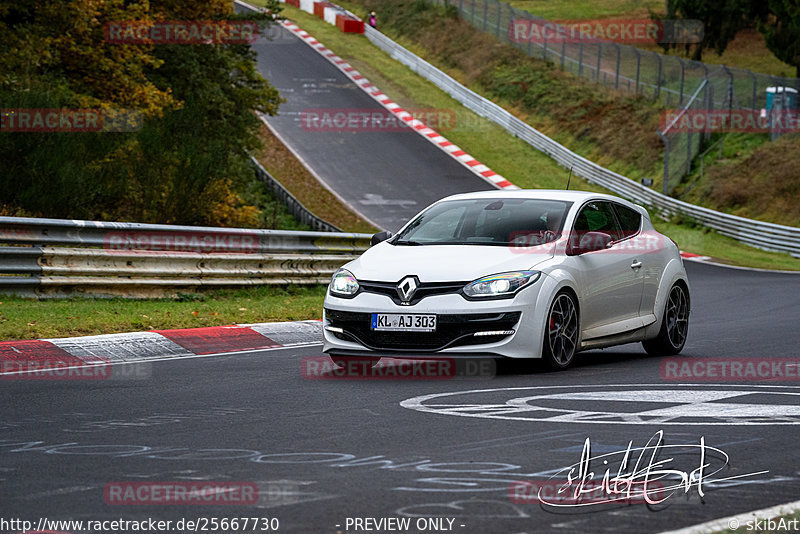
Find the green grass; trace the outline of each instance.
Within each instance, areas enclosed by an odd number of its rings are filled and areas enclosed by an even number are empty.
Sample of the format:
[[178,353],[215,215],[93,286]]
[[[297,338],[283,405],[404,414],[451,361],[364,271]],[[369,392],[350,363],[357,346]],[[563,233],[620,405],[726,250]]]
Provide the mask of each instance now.
[[262,287],[233,290],[219,290],[202,294],[181,295],[179,299],[150,299],[146,300],[77,298],[40,300],[0,295],[0,340],[36,339],[164,329],[187,328],[249,323],[317,319],[321,319],[321,308],[326,286],[312,286]]
[[579,20],[624,17],[632,18],[636,17],[643,18],[648,18],[648,9],[657,12],[664,12],[664,0],[577,0],[563,1],[541,0],[512,0],[508,2],[514,7],[521,10],[525,10],[549,20]]
[[[566,185],[567,171],[558,166],[553,160],[521,140],[512,136],[499,127],[469,111],[436,87],[374,46],[363,36],[343,33],[320,19],[290,6],[286,6],[285,14],[346,60],[393,99],[406,108],[442,108],[456,110],[456,126],[460,123],[469,124],[469,128],[457,128],[442,133],[463,149],[522,188],[562,188]],[[653,221],[658,230],[672,237],[686,251],[713,257],[732,264],[771,269],[800,270],[800,261],[787,254],[768,253],[743,244],[705,229],[658,220]],[[605,190],[572,176],[571,189],[599,191]],[[414,52],[422,55],[421,49]]]

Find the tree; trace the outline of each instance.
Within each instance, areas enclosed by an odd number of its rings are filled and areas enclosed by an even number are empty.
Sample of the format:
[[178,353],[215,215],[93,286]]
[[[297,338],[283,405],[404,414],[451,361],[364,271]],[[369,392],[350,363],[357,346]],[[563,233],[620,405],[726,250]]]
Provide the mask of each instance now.
[[758,28],[764,37],[768,48],[779,59],[796,68],[796,76],[800,78],[800,4],[795,0],[769,0],[767,4],[770,12],[759,18]]
[[712,48],[719,56],[724,52],[729,42],[733,40],[738,31],[752,24],[752,16],[760,0],[672,0],[667,3],[667,12],[664,17],[668,20],[677,19],[689,19],[702,21],[704,32],[702,40],[697,44],[685,43],[660,43],[665,50],[684,46],[687,54],[691,53],[691,59],[701,61],[704,50]]
[[[102,108],[105,112],[129,107],[141,111],[146,119],[138,130],[125,133],[111,132],[0,132],[0,158],[4,175],[0,182],[0,205],[39,216],[66,218],[131,220],[154,222],[243,226],[257,224],[257,210],[242,199],[255,179],[247,154],[259,145],[258,132],[262,125],[253,111],[275,114],[281,101],[279,93],[257,72],[254,53],[247,44],[112,44],[103,33],[107,22],[132,21],[221,21],[246,18],[267,25],[272,17],[264,14],[236,15],[230,0],[88,0],[3,0],[0,6],[0,108]],[[270,0],[268,7],[274,13],[281,11],[277,0]]]

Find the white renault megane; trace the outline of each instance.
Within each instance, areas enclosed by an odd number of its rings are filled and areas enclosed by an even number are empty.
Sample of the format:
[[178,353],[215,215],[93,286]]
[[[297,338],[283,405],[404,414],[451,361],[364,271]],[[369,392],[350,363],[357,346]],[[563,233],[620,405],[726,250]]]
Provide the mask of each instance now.
[[676,243],[654,230],[646,209],[614,196],[576,191],[521,190],[460,194],[440,200],[419,213],[394,236],[385,231],[374,236],[371,249],[333,274],[324,303],[324,350],[340,366],[352,358],[375,363],[380,358],[460,357],[541,358],[555,370],[569,367],[577,351],[639,341],[650,354],[667,355],[680,353],[686,341],[690,303],[687,275]]

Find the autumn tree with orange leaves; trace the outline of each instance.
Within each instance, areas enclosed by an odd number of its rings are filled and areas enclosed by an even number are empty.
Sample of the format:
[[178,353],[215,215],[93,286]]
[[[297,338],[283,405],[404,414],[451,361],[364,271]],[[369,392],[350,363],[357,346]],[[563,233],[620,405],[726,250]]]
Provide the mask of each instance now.
[[[275,114],[281,100],[277,91],[256,71],[253,51],[245,44],[117,44],[107,41],[104,29],[106,23],[124,21],[154,22],[168,20],[230,20],[246,18],[257,21],[264,28],[273,18],[264,14],[236,15],[230,0],[61,0],[56,2],[33,0],[6,0],[0,4],[0,109],[57,108],[85,108],[135,111],[142,119],[131,132],[52,133],[4,132],[0,127],[0,155],[4,175],[0,182],[0,211],[41,216],[193,224],[260,226],[258,208],[247,198],[253,187],[253,174],[248,162],[248,152],[259,146],[256,134],[260,124],[253,111]],[[268,7],[274,15],[281,9],[276,1]]]

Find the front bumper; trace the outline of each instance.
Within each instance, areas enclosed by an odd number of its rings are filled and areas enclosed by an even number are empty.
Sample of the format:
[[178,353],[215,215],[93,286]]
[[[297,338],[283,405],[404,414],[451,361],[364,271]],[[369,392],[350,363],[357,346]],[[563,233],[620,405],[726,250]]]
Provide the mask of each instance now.
[[[324,344],[323,352],[339,355],[365,355],[387,357],[414,358],[428,356],[453,357],[495,357],[528,358],[540,356],[541,345],[538,325],[544,325],[544,312],[535,304],[540,290],[534,284],[520,291],[513,299],[476,301],[468,300],[457,294],[438,295],[427,297],[412,306],[398,305],[388,296],[371,293],[362,293],[351,299],[342,299],[328,294],[325,299],[323,319]],[[374,331],[369,327],[372,313],[423,314],[437,314],[437,332],[390,332]],[[498,331],[513,332],[490,335],[479,335]]]

